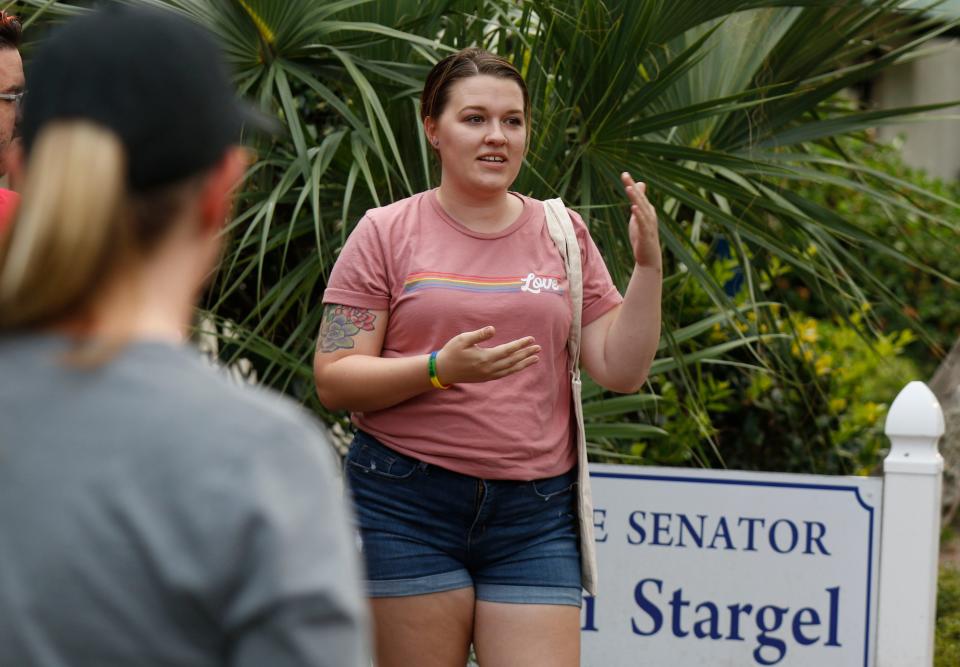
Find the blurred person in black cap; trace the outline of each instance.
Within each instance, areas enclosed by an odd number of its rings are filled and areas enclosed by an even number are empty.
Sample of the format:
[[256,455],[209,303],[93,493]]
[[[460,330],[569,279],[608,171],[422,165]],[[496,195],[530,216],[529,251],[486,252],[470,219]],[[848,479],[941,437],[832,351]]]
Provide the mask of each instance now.
[[24,174],[22,210],[0,243],[0,558],[0,663],[3,667],[112,665],[369,666],[366,613],[361,596],[355,547],[335,479],[332,454],[320,430],[298,407],[270,393],[242,389],[229,383],[183,343],[196,297],[218,259],[233,192],[248,165],[238,142],[242,125],[256,119],[236,100],[216,45],[201,28],[169,12],[117,6],[70,21],[41,46],[28,70],[32,88],[24,104],[22,156],[15,153],[11,169]]

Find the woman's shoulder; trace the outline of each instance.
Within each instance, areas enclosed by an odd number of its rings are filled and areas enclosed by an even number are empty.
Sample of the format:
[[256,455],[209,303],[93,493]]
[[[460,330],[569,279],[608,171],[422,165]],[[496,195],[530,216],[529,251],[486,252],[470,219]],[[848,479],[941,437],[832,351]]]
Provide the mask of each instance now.
[[[578,211],[573,208],[573,204],[569,201],[559,198],[547,198],[550,199],[560,199],[567,211],[572,222],[577,235],[581,238],[589,235],[589,228],[584,218]],[[539,215],[545,216],[545,201],[537,198],[520,193],[515,193],[524,200],[528,206],[533,206],[539,210]]]
[[420,215],[424,206],[430,205],[428,199],[431,191],[427,190],[385,205],[369,209],[365,213],[364,218],[368,219],[373,225],[379,228],[388,227],[402,222],[413,216]]

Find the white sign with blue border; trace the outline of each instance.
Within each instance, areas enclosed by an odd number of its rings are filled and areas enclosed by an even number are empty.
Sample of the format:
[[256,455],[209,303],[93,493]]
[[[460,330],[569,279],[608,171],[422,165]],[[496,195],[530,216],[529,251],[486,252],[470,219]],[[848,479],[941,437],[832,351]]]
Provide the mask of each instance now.
[[600,581],[597,598],[585,597],[582,612],[582,664],[586,667],[653,665],[730,667],[765,666],[870,667],[874,666],[880,517],[883,480],[876,478],[757,473],[591,464]]

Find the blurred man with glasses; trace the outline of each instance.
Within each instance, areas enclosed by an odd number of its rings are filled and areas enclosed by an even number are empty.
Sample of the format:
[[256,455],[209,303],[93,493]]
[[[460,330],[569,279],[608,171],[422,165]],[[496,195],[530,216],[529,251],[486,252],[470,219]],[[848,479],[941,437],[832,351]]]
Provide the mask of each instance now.
[[[0,158],[4,154],[13,139],[18,107],[25,87],[24,71],[19,49],[21,38],[21,24],[17,17],[4,11],[0,11]],[[0,159],[0,174],[6,173],[5,160]]]
[[[25,80],[22,60],[19,51],[22,27],[18,17],[0,10],[0,178],[7,173],[7,157],[17,134],[16,129],[20,103],[25,87]],[[0,188],[0,234],[4,231],[12,217],[19,201],[18,195],[12,190]]]

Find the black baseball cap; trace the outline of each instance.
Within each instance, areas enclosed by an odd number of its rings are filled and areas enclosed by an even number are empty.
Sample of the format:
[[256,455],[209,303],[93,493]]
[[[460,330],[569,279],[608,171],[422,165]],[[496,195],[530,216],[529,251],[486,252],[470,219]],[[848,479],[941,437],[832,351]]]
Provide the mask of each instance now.
[[68,21],[41,44],[27,69],[28,94],[24,97],[22,135],[27,156],[37,136],[51,120],[86,119],[113,131],[125,146],[128,168],[128,183],[132,191],[144,191],[181,180],[217,163],[229,146],[238,144],[245,124],[272,131],[271,121],[237,99],[220,49],[206,29],[171,11],[115,4]]

